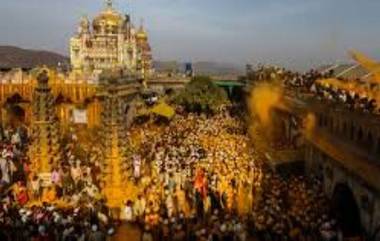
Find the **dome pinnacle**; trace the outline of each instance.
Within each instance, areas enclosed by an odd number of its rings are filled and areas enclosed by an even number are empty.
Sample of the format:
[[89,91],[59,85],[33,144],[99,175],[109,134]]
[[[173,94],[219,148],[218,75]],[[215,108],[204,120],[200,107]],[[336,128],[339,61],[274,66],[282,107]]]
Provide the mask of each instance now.
[[106,7],[109,9],[111,9],[113,5],[113,4],[112,0],[105,0]]

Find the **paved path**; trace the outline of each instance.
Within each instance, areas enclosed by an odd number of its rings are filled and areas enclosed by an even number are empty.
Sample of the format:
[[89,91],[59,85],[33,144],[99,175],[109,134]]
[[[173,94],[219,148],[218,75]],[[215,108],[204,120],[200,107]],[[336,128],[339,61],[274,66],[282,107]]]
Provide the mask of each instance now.
[[122,224],[121,227],[120,225],[116,231],[115,237],[114,235],[111,240],[112,241],[140,241],[140,231],[137,226],[132,225],[128,224]]

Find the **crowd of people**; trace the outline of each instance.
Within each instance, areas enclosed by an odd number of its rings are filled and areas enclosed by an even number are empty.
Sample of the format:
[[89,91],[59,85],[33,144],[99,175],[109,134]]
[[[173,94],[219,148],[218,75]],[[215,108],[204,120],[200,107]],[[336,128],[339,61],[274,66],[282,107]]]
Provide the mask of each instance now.
[[44,203],[41,205],[25,206],[21,207],[13,204],[11,199],[3,200],[0,215],[0,240],[9,241],[71,241],[105,241],[107,236],[113,235],[115,231],[115,226],[113,221],[109,216],[109,211],[104,202],[90,202],[85,205],[82,204],[76,207],[58,207],[53,204]]
[[255,81],[259,82],[268,81],[266,82],[277,81],[281,81],[284,85],[289,87],[296,88],[300,91],[308,91],[315,82],[319,79],[328,78],[333,76],[332,70],[326,73],[322,73],[318,70],[312,69],[304,73],[295,72],[282,68],[275,66],[270,66],[260,65],[259,67],[250,73],[248,73],[248,78]]
[[125,202],[118,217],[114,216],[102,194],[102,154],[94,147],[83,151],[74,130],[68,133],[62,144],[62,160],[52,170],[48,186],[28,169],[29,161],[27,157],[29,138],[25,129],[2,128],[0,132],[1,154],[0,160],[1,177],[0,240],[55,240],[59,241],[78,240],[103,241],[115,232],[115,222],[119,218],[133,227],[140,227],[142,241],[176,240],[201,241],[245,241],[255,237],[261,240],[332,240],[338,236],[337,228],[334,221],[330,218],[327,201],[323,194],[320,180],[309,180],[301,176],[284,177],[272,171],[253,145],[247,132],[246,124],[242,118],[235,116],[238,112],[230,106],[213,115],[179,113],[170,120],[162,122],[135,123],[127,132],[128,142],[126,152],[129,162],[128,176],[137,191],[125,197]]
[[360,80],[346,80],[338,77],[335,81],[328,81],[329,78],[334,78],[334,71],[321,72],[313,69],[302,74],[297,72],[293,72],[282,68],[271,66],[259,66],[259,68],[249,75],[249,78],[260,82],[264,81],[281,80],[283,85],[299,92],[310,94],[317,98],[330,103],[336,103],[340,106],[343,106],[352,111],[354,110],[366,113],[379,114],[380,112],[380,107],[377,102],[380,94],[378,85],[374,84],[360,82]]
[[105,236],[108,232],[112,233],[113,221],[103,199],[101,198],[98,186],[99,180],[99,157],[93,153],[89,153],[88,158],[79,159],[75,149],[79,146],[73,133],[69,135],[63,146],[64,154],[58,166],[53,167],[48,181],[50,185],[46,185],[41,177],[33,173],[28,156],[28,146],[32,137],[28,136],[27,128],[22,126],[16,128],[0,126],[0,176],[1,180],[0,187],[0,240],[86,240],[106,240],[104,239],[94,239],[95,236]]
[[26,194],[26,187],[28,175],[30,171],[30,162],[27,153],[29,141],[26,130],[23,126],[16,128],[5,128],[0,126],[0,179],[0,197],[2,198],[10,196],[21,205],[24,205],[28,201],[28,197]]
[[[293,176],[289,179],[282,177],[268,169],[249,141],[245,124],[225,111],[211,117],[189,114],[176,116],[168,125],[160,126],[150,123],[132,127],[129,134],[135,142],[129,144],[134,147],[129,152],[131,159],[141,160],[131,167],[130,174],[137,182],[141,191],[127,201],[123,211],[124,217],[129,222],[141,224],[144,240],[246,240],[250,237],[260,237],[260,240],[305,240],[301,238],[313,238],[317,240],[323,237],[321,228],[330,222],[327,201],[322,192],[321,182],[317,180],[309,181],[301,176]],[[332,228],[327,231],[332,237],[336,234],[336,230]]]
[[343,88],[338,88],[328,84],[319,83],[315,83],[309,90],[314,94],[320,99],[326,100],[332,103],[336,103],[347,108],[352,111],[356,110],[361,112],[375,114],[380,114],[380,107],[378,106],[376,98],[372,97],[364,92],[361,93],[354,90],[347,90]]

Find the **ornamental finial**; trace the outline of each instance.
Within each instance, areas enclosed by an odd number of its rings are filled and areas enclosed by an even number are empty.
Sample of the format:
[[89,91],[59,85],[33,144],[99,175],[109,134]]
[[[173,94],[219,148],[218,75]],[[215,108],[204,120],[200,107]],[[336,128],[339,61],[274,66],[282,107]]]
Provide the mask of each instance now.
[[140,30],[144,30],[144,18],[141,18],[140,21]]
[[113,4],[112,0],[105,0],[106,7],[110,9],[110,7],[111,9]]

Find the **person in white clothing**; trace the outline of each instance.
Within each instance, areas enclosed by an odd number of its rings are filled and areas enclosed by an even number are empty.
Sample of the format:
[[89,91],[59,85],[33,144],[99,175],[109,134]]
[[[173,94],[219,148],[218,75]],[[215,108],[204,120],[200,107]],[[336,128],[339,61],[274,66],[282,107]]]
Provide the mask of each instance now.
[[146,201],[143,197],[142,195],[138,195],[138,199],[135,202],[133,210],[134,210],[135,217],[141,217],[145,212],[146,205]]
[[133,206],[132,201],[128,200],[125,205],[123,212],[123,217],[121,218],[128,222],[132,222],[134,221]]

